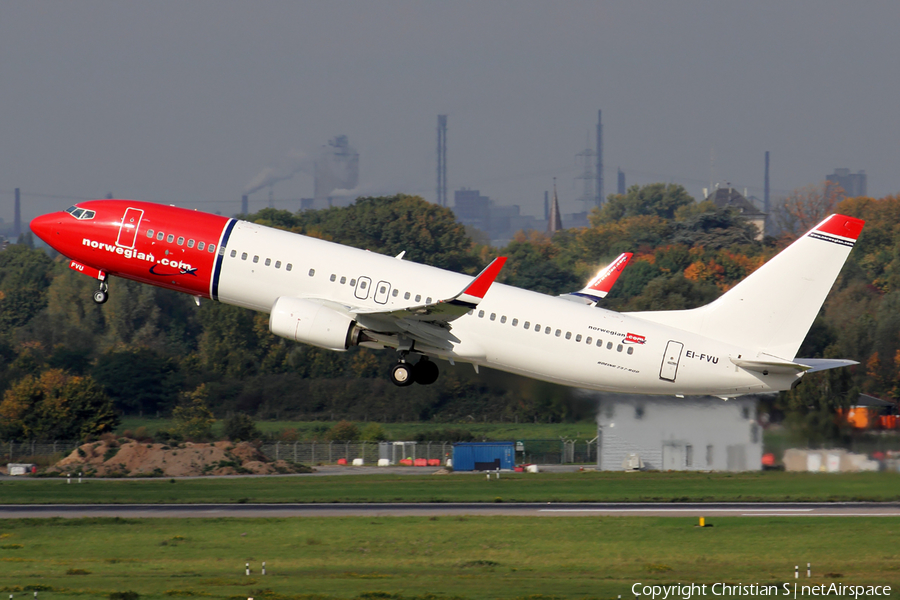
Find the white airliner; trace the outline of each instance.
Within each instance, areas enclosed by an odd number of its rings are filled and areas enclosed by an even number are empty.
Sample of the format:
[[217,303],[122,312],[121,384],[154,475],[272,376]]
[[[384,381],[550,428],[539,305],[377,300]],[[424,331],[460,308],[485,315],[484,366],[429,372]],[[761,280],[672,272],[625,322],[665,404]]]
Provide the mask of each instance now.
[[577,293],[587,304],[494,283],[506,259],[498,257],[476,278],[391,257],[230,218],[167,206],[127,200],[94,200],[33,220],[32,231],[70,260],[70,267],[101,281],[94,301],[106,301],[110,274],[246,308],[270,313],[270,331],[288,339],[342,352],[354,345],[398,351],[390,379],[399,386],[434,383],[439,373],[433,358],[484,366],[560,384],[605,391],[665,395],[714,395],[724,398],[790,389],[805,373],[856,364],[852,361],[796,358],[797,351],[863,227],[863,220],[837,214],[829,217],[715,301],[694,310],[618,313],[594,306],[607,289],[592,289],[596,282]]

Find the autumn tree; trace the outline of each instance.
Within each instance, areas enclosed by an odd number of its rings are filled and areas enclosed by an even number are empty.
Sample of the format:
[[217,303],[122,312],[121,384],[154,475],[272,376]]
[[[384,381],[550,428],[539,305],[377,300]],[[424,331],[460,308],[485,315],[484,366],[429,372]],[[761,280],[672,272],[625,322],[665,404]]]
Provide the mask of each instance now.
[[173,410],[172,417],[174,425],[171,431],[183,439],[195,441],[204,441],[212,438],[212,427],[215,422],[214,415],[207,405],[206,401],[208,396],[207,386],[203,384],[193,391],[184,394],[181,403]]
[[794,190],[786,197],[776,200],[773,205],[771,219],[777,230],[786,235],[797,236],[807,231],[834,212],[839,202],[846,197],[844,190],[837,184],[827,180],[821,184],[805,186]]
[[89,439],[114,430],[119,421],[110,399],[104,391],[92,378],[68,375],[60,369],[45,370],[39,377],[27,375],[6,391],[0,406],[0,416],[6,436],[36,439]]

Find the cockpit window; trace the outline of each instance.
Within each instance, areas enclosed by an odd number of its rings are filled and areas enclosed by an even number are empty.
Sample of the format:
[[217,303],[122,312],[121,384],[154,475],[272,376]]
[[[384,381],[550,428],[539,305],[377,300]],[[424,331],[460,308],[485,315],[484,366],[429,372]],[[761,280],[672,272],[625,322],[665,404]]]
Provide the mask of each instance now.
[[87,210],[79,208],[76,206],[72,206],[64,210],[75,218],[81,220],[92,219],[96,215],[95,211]]

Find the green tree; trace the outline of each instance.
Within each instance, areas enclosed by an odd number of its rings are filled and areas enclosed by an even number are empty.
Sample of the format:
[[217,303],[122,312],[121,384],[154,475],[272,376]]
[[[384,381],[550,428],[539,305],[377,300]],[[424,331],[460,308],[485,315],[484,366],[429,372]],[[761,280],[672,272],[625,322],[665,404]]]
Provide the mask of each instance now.
[[629,188],[626,194],[613,194],[609,196],[603,208],[591,215],[593,224],[611,223],[630,217],[646,215],[658,216],[670,220],[674,219],[678,210],[682,207],[693,204],[694,200],[681,185],[656,183],[643,186],[634,185]]
[[208,394],[207,385],[203,384],[192,392],[185,394],[180,405],[175,408],[172,415],[173,425],[172,432],[187,440],[198,441],[205,441],[212,438],[212,427],[215,422],[214,416],[206,403]]
[[0,406],[0,416],[7,436],[35,439],[89,439],[111,431],[118,425],[119,420],[113,409],[112,401],[92,378],[68,375],[57,368],[43,372],[39,377],[27,376],[7,390]]
[[92,375],[105,389],[120,410],[132,413],[142,412],[151,413],[160,409],[168,411],[177,398],[177,391],[180,381],[180,374],[173,360],[149,348],[109,352],[100,356],[92,370]]
[[223,432],[225,437],[231,441],[249,441],[259,439],[262,435],[251,417],[243,413],[236,413],[226,418],[223,423]]

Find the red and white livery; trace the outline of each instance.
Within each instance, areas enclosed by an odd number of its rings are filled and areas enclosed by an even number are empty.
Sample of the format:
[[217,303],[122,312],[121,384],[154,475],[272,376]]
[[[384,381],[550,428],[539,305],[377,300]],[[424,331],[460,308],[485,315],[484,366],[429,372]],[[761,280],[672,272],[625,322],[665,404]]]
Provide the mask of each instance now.
[[589,295],[587,304],[494,283],[506,258],[497,258],[476,278],[365,251],[240,220],[169,206],[126,200],[94,200],[33,220],[32,231],[70,260],[70,267],[101,281],[94,301],[106,301],[110,274],[270,314],[270,331],[289,339],[339,351],[355,346],[396,349],[399,358],[390,375],[397,385],[430,384],[438,378],[438,368],[430,357],[490,367],[560,384],[598,390],[648,394],[733,396],[790,389],[807,372],[850,365],[855,361],[795,358],[797,351],[863,227],[863,221],[838,214],[829,217],[714,302],[693,310],[618,314],[595,306],[631,257],[623,254],[577,295]]

